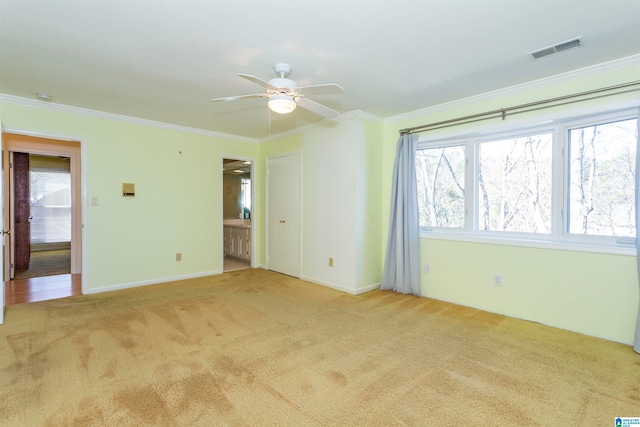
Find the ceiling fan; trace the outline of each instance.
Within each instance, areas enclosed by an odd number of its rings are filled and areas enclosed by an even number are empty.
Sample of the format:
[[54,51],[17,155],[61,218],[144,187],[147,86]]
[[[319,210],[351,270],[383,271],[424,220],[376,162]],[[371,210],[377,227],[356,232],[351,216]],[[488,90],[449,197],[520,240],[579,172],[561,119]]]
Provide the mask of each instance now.
[[306,98],[306,96],[311,95],[339,94],[344,92],[343,88],[336,84],[328,84],[305,86],[298,87],[295,81],[285,78],[291,73],[291,65],[284,63],[276,63],[273,68],[278,77],[269,80],[268,82],[254,76],[243,74],[237,74],[241,77],[258,84],[266,89],[265,93],[252,94],[212,99],[211,102],[226,101],[230,101],[245,98],[251,98],[260,97],[268,99],[268,106],[270,110],[280,114],[286,114],[292,112],[298,106],[325,117],[330,118],[337,116],[339,112],[326,106]]

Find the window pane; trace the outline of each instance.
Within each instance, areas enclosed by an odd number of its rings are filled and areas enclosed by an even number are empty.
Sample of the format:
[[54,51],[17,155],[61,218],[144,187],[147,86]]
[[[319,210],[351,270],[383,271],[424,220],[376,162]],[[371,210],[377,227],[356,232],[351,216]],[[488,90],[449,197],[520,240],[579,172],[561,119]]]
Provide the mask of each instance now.
[[552,167],[552,132],[537,135],[480,143],[478,149],[479,156],[478,167],[478,224],[480,230],[539,233],[550,233],[551,225],[551,189]]
[[36,243],[69,242],[71,238],[71,207],[70,174],[66,172],[36,171],[31,170],[30,175],[30,194],[31,202],[30,215],[33,217],[30,224],[31,236],[31,242]]
[[569,232],[577,234],[635,237],[634,201],[636,144],[637,140],[637,119],[628,120],[577,128],[569,131],[570,170],[569,189]]
[[435,227],[464,227],[464,176],[465,154],[464,145],[448,147],[424,149],[418,150],[416,154],[416,169],[420,226]]

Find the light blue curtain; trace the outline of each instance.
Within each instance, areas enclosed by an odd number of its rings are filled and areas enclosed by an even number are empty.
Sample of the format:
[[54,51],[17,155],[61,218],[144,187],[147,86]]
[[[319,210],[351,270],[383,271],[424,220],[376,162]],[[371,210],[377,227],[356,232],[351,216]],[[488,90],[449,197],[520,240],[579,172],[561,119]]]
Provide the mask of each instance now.
[[401,135],[398,141],[393,176],[391,203],[390,222],[387,246],[381,289],[386,290],[391,290],[405,294],[421,295],[420,277],[419,236],[418,210],[415,159],[417,144],[417,134]]
[[[638,132],[638,142],[636,148],[635,191],[635,203],[636,225],[636,238],[637,258],[638,278],[639,290],[640,288],[640,213],[640,110],[637,122]],[[636,327],[634,345],[634,351],[640,354],[640,299]]]

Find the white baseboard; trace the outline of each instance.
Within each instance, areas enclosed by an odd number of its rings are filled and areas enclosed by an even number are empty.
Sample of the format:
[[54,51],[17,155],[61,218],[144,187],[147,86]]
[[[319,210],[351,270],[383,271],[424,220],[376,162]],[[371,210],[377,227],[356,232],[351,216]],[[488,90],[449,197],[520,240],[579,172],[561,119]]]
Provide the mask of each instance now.
[[220,270],[212,270],[214,271],[203,272],[185,275],[160,278],[149,280],[119,284],[95,288],[86,289],[82,290],[84,294],[94,294],[138,287],[142,286],[165,283],[170,282],[189,279],[202,277],[222,274],[224,272]]
[[376,290],[379,290],[381,286],[380,282],[363,287],[359,288],[358,287],[355,291],[354,295],[358,295],[362,294]]
[[[112,285],[95,288],[86,289],[82,290],[84,294],[94,294],[138,287],[157,284],[202,277],[223,274],[222,270],[212,270],[214,271],[203,272],[185,275],[160,278],[149,280]],[[301,276],[299,279],[354,295],[358,295],[375,290],[380,288],[380,283],[376,283],[355,289],[318,280],[308,276]],[[259,268],[266,269],[266,265],[258,265],[254,268]]]
[[334,289],[340,291],[354,295],[358,295],[375,290],[380,288],[381,283],[377,283],[370,285],[354,289],[330,283],[323,281],[307,276],[301,276],[300,279],[306,281]]

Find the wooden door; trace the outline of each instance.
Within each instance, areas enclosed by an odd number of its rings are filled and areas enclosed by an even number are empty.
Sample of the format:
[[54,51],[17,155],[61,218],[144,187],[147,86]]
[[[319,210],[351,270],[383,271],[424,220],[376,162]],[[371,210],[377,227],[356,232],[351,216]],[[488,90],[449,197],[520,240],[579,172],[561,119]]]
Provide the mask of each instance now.
[[4,178],[5,162],[6,152],[4,154],[2,134],[3,136],[1,120],[0,122],[0,152],[2,156],[0,176],[0,200],[2,200],[2,211],[0,214],[0,219],[2,226],[1,230],[2,240],[2,248],[3,262],[0,263],[0,283],[3,283],[0,287],[0,325],[4,323],[5,299],[5,291],[4,268],[6,264],[7,254],[7,233],[9,230],[5,229],[5,197]]
[[29,154],[14,152],[13,159],[14,193],[14,220],[13,231],[15,238],[15,259],[14,270],[24,270],[29,268],[30,260],[30,197],[29,174]]
[[268,176],[267,200],[268,208],[267,233],[267,263],[268,269],[296,277],[300,277],[300,247],[301,205],[301,166],[300,153],[269,159],[267,172]]

